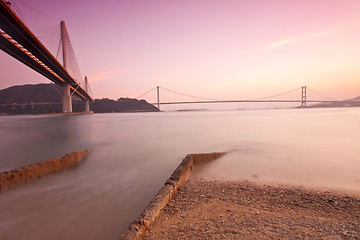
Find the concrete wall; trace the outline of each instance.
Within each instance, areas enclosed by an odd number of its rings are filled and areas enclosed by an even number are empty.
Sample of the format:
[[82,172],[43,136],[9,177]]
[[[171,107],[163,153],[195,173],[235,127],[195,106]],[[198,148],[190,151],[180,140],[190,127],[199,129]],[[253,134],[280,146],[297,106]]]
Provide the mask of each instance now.
[[56,158],[48,160],[27,166],[19,168],[13,170],[0,173],[0,192],[7,188],[12,186],[32,180],[60,170],[66,168],[76,165],[80,162],[88,155],[89,151],[87,150],[81,150],[83,151],[73,152],[68,154],[61,158]]
[[222,156],[227,153],[221,152],[215,153],[190,154],[186,156],[170,177],[165,183],[164,185],[144,210],[138,219],[131,224],[126,232],[122,235],[120,239],[132,240],[133,239],[141,239],[143,234],[149,226],[156,218],[160,213],[163,208],[167,205],[177,192],[178,188],[182,186],[189,177],[194,167],[201,165],[213,160]]

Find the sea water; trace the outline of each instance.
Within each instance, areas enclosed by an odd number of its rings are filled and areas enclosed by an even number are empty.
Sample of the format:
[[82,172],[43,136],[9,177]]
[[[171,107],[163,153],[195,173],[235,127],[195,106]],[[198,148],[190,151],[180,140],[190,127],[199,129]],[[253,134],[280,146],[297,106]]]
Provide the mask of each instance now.
[[91,150],[90,154],[80,165],[9,189],[0,193],[0,239],[118,239],[132,221],[138,217],[143,209],[186,155],[190,153],[229,151],[228,155],[209,164],[200,175],[207,179],[244,180],[318,187],[331,189],[336,188],[353,193],[360,192],[360,144],[360,108],[338,108],[334,109],[304,109],[174,112],[140,113],[123,113],[76,115],[10,116],[0,117],[0,172],[56,157],[60,157],[69,152],[85,149]]

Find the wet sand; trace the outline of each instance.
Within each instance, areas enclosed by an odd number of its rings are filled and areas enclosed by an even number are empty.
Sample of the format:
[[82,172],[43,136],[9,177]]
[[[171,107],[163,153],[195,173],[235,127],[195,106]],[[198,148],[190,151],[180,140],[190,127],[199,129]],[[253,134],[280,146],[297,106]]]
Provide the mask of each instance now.
[[160,215],[144,234],[142,239],[286,239],[360,239],[360,198],[330,191],[322,192],[301,188],[278,186],[272,186],[257,184],[247,181],[217,181],[190,179],[180,188],[178,193],[175,197],[162,211]]

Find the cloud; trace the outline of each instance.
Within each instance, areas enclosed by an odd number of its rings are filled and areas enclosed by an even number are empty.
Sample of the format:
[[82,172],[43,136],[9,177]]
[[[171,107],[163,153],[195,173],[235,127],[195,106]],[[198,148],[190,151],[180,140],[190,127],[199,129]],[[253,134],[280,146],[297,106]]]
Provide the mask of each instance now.
[[89,83],[94,83],[106,80],[111,79],[116,75],[124,71],[120,70],[113,70],[111,71],[107,71],[99,72],[89,78]]
[[336,32],[340,30],[342,30],[342,28],[336,28],[334,29],[320,32],[307,36],[295,38],[289,38],[270,44],[267,48],[268,52],[269,51],[275,48],[298,42],[299,42],[315,38],[331,34]]

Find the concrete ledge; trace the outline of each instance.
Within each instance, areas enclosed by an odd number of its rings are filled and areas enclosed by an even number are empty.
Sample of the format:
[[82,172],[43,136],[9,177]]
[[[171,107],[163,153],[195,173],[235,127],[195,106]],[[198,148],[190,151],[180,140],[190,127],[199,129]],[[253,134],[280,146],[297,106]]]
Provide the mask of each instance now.
[[61,158],[56,158],[48,160],[34,164],[4,172],[0,173],[0,192],[12,186],[32,180],[46,175],[75,165],[82,161],[88,154],[90,152],[87,150],[80,151],[74,152],[67,154]]
[[138,220],[134,221],[129,227],[127,231],[122,235],[120,239],[129,240],[136,239],[140,239],[148,227],[154,222],[156,218],[160,213],[163,208],[167,205],[177,192],[178,188],[182,186],[189,177],[194,167],[201,165],[220,157],[227,153],[223,152],[215,152],[217,153],[212,153],[190,154],[186,156],[180,164],[174,171],[170,177],[165,183],[149,204],[144,210],[140,216]]

